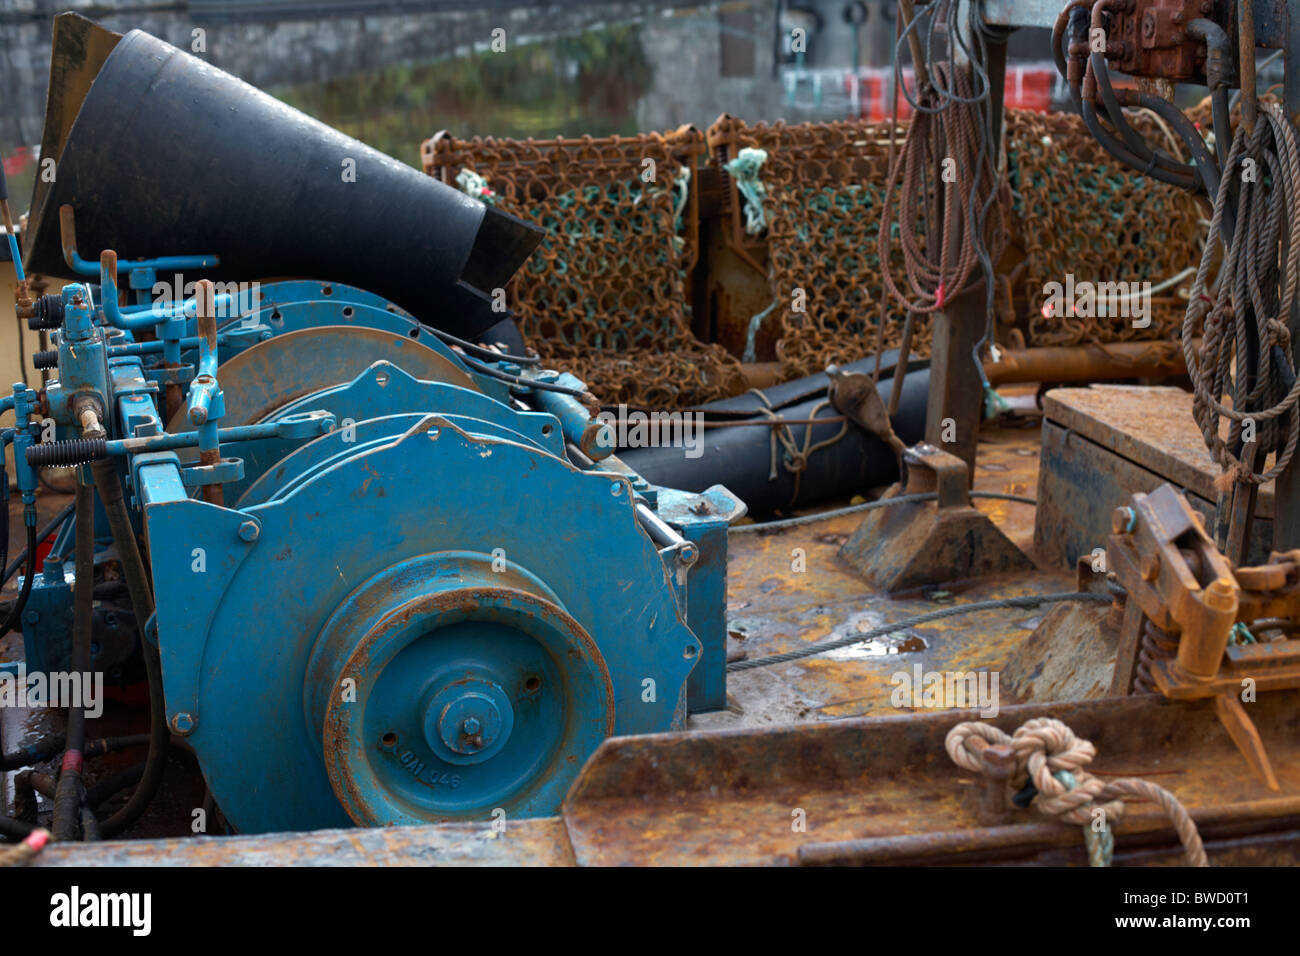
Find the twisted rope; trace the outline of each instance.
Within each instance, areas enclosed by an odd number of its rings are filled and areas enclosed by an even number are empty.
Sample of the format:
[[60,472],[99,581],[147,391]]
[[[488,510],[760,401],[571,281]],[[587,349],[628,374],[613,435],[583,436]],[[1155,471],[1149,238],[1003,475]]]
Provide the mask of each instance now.
[[[950,729],[944,744],[949,757],[962,769],[978,775],[987,772],[979,748],[971,745],[975,739],[1012,748],[1016,766],[1008,781],[1018,789],[1028,780],[1038,791],[1033,804],[1043,815],[1083,827],[1092,865],[1108,865],[1113,846],[1113,835],[1108,835],[1111,825],[1122,820],[1128,800],[1145,800],[1157,804],[1169,818],[1183,846],[1190,866],[1209,866],[1196,825],[1177,798],[1159,785],[1137,778],[1120,778],[1102,781],[1085,770],[1097,753],[1092,742],[1078,737],[1064,722],[1054,718],[1033,718],[1010,734],[991,724],[977,721],[963,722]],[[1102,810],[1104,825],[1100,835],[1091,829],[1097,809]]]
[[[1232,143],[1214,203],[1210,234],[1219,238],[1225,250],[1216,298],[1206,294],[1215,243],[1206,242],[1189,300],[1182,331],[1184,357],[1194,391],[1194,415],[1209,451],[1224,472],[1229,486],[1233,481],[1262,484],[1281,474],[1293,456],[1300,436],[1300,377],[1285,391],[1283,377],[1274,360],[1274,346],[1282,352],[1288,373],[1293,374],[1289,317],[1300,289],[1300,246],[1292,234],[1300,217],[1300,142],[1280,105],[1262,105],[1263,121],[1250,132],[1240,125]],[[1258,425],[1253,453],[1232,451],[1243,442],[1243,422],[1249,419]],[[1234,186],[1239,190],[1237,221],[1230,235],[1224,220]],[[1253,461],[1263,462],[1272,451],[1279,452],[1271,469],[1256,473]],[[1284,229],[1289,240],[1286,261],[1279,261]],[[1248,372],[1252,351],[1259,364],[1253,382]],[[1226,441],[1218,432],[1222,417],[1230,422]],[[1255,165],[1250,181],[1244,176],[1248,159]],[[1288,416],[1285,437],[1279,418]],[[1252,310],[1256,320],[1252,328],[1246,317]],[[1193,343],[1198,334],[1203,337],[1199,351]],[[1230,396],[1231,408],[1219,399]]]
[[0,867],[18,866],[27,864],[41,851],[49,840],[51,835],[49,831],[44,829],[35,829],[20,842],[14,845],[0,849]]

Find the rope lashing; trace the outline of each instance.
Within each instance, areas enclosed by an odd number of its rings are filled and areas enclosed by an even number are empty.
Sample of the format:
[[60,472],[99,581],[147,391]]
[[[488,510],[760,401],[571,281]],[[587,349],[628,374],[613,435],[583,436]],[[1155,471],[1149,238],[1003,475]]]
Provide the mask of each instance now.
[[767,152],[762,149],[747,147],[741,149],[736,156],[725,165],[727,169],[734,179],[738,190],[744,199],[745,233],[752,236],[760,234],[766,229],[767,225],[763,202],[767,194],[766,188],[758,176],[759,170],[768,157]]
[[[848,431],[848,420],[843,418],[831,419],[841,421],[841,429],[833,436],[812,445],[813,424],[806,425],[802,447],[797,444],[791,426],[775,413],[767,396],[757,389],[749,389],[750,393],[756,395],[764,405],[758,411],[771,422],[771,459],[769,481],[775,481],[778,476],[778,443],[785,450],[781,460],[786,470],[794,475],[794,486],[791,502],[798,500],[801,475],[813,453],[839,442]],[[814,406],[809,415],[809,420],[815,420],[821,411],[833,405],[828,399]]]
[[[1157,804],[1171,820],[1191,866],[1209,866],[1196,824],[1174,795],[1158,785],[1139,778],[1120,778],[1104,781],[1084,769],[1097,754],[1092,742],[1078,737],[1064,722],[1054,718],[1033,718],[1009,734],[994,725],[978,721],[963,722],[950,729],[944,744],[949,757],[962,769],[978,775],[986,772],[985,764],[973,742],[978,737],[989,744],[1009,746],[1014,753],[1015,768],[1009,779],[1012,787],[1021,788],[1026,782],[1034,785],[1033,806],[1045,816],[1084,827],[1091,865],[1109,865],[1114,839],[1106,840],[1105,832],[1122,819],[1128,800],[1145,800]],[[1092,830],[1099,809],[1102,830]]]

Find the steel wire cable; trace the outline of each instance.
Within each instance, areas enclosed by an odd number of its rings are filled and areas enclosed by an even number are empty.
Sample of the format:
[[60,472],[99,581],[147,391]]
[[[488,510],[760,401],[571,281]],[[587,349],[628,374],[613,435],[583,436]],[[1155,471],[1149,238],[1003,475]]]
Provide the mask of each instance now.
[[1044,604],[1072,601],[1084,603],[1112,603],[1112,596],[1091,592],[1057,592],[1045,594],[997,599],[947,607],[886,624],[861,633],[856,633],[814,643],[785,652],[728,664],[726,669],[729,673],[775,665],[818,655],[847,646],[881,637],[922,624],[963,614],[991,610],[1038,607]]
[[[1291,232],[1300,219],[1300,141],[1280,105],[1264,103],[1253,133],[1238,125],[1214,202],[1210,233],[1225,248],[1217,297],[1205,294],[1215,242],[1207,243],[1192,288],[1182,330],[1184,356],[1194,393],[1193,415],[1217,464],[1236,481],[1259,485],[1278,476],[1293,458],[1300,433],[1300,384],[1291,355],[1289,319],[1295,307],[1300,270],[1300,238]],[[1255,425],[1253,461],[1246,461],[1246,421]],[[1235,191],[1237,227],[1229,234],[1224,224]],[[1257,469],[1271,451],[1278,453],[1271,468]],[[1219,432],[1222,418],[1230,422],[1226,440]],[[1283,436],[1282,417],[1288,419]],[[1285,261],[1279,251],[1286,245]]]
[[[729,533],[749,533],[776,530],[789,527],[794,527],[851,514],[902,504],[932,501],[938,498],[937,492],[923,492],[895,496],[798,517],[731,527]],[[972,490],[967,494],[972,498],[1002,500],[1031,505],[1036,505],[1038,501],[1029,497],[1009,493]]]

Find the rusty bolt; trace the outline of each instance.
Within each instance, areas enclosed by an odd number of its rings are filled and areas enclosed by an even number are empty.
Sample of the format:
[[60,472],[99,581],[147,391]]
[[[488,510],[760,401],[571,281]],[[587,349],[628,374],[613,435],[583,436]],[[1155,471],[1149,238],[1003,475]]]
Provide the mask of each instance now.
[[1112,515],[1112,529],[1115,534],[1124,534],[1131,533],[1133,526],[1136,522],[1136,514],[1132,508],[1126,506],[1115,509]]
[[1202,0],[1200,7],[1200,11],[1204,14],[1210,14],[1213,10],[1213,0]]
[[1160,559],[1158,555],[1153,553],[1143,554],[1140,560],[1140,572],[1143,580],[1150,582],[1156,579],[1160,570]]
[[1185,15],[1180,11],[1176,11],[1172,17],[1172,22],[1177,25],[1182,25],[1185,21]]
[[1237,604],[1236,590],[1231,581],[1223,577],[1214,579],[1205,591],[1205,603],[1212,608],[1223,611],[1232,610]]
[[197,725],[197,720],[193,715],[187,712],[178,712],[172,716],[169,722],[171,728],[173,732],[180,736],[187,736],[193,733]]

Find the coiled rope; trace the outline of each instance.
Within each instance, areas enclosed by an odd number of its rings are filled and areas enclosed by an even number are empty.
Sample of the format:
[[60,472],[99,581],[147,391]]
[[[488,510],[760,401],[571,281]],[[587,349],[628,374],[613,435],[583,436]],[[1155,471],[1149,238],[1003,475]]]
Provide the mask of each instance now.
[[[1045,816],[1082,827],[1092,866],[1109,866],[1113,856],[1113,825],[1121,820],[1126,810],[1126,801],[1143,800],[1157,804],[1169,818],[1181,842],[1190,865],[1200,867],[1210,865],[1194,821],[1174,795],[1158,785],[1139,778],[1121,778],[1104,781],[1085,770],[1097,753],[1092,742],[1078,737],[1064,722],[1054,718],[1033,718],[1009,734],[994,725],[979,721],[963,722],[950,729],[945,741],[945,750],[956,765],[973,774],[984,774],[987,768],[975,740],[1010,747],[1015,757],[1015,767],[1007,785],[1020,790],[1028,781],[1037,791],[1032,805]],[[1094,821],[1100,819],[1101,828],[1094,828]]]
[[[1192,289],[1182,331],[1183,352],[1194,391],[1193,413],[1210,453],[1225,472],[1226,488],[1234,481],[1258,485],[1279,476],[1293,457],[1300,434],[1300,379],[1295,378],[1288,321],[1296,301],[1300,267],[1300,236],[1294,233],[1300,218],[1300,148],[1295,131],[1279,104],[1263,104],[1253,134],[1242,123],[1236,131],[1215,199],[1210,234],[1218,237],[1226,250],[1216,299],[1206,293],[1215,243],[1206,244]],[[1234,186],[1238,189],[1236,227],[1229,231],[1224,222]],[[1249,419],[1255,426],[1253,454],[1248,454],[1244,424]],[[1271,468],[1256,470],[1274,450],[1279,453]],[[1220,419],[1229,419],[1228,438],[1220,436]],[[1289,250],[1284,262],[1279,261],[1284,241]],[[1286,435],[1282,435],[1281,417],[1287,417]],[[1204,336],[1199,350],[1194,345],[1197,335]],[[1231,408],[1220,399],[1231,398]]]

